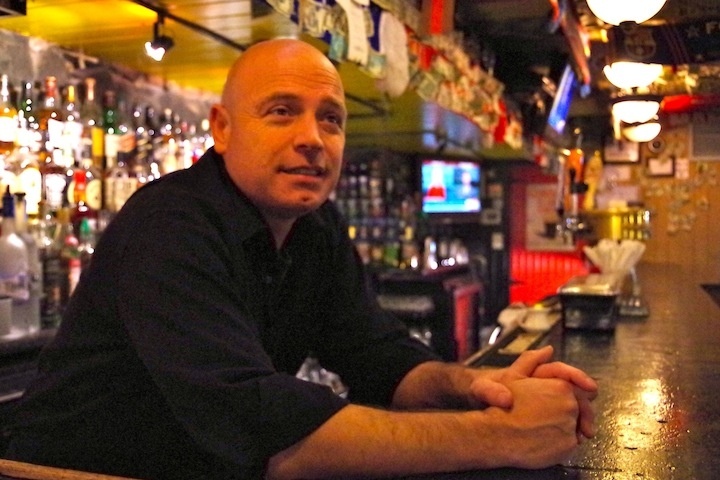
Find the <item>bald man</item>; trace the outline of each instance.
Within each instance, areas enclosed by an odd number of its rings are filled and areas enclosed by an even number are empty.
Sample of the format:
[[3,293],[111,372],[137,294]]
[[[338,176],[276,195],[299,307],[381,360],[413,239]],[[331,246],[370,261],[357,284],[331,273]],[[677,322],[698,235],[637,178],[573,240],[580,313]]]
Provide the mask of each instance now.
[[[26,393],[16,413],[7,458],[60,467],[147,479],[236,478],[344,478],[513,466],[529,468],[544,467],[565,460],[582,438],[592,436],[595,382],[577,368],[551,361],[550,348],[524,354],[511,368],[479,371],[441,361],[433,352],[409,337],[404,326],[377,307],[341,216],[327,198],[340,177],[347,115],[342,84],[333,64],[310,44],[288,39],[262,42],[248,49],[231,68],[220,104],[213,106],[209,117],[215,144],[192,168],[165,176],[139,190],[120,211],[100,239],[90,268],[84,273],[69,304],[56,337],[41,355],[39,376]],[[311,350],[349,386],[349,398],[341,398],[326,387],[296,379],[295,373]]]

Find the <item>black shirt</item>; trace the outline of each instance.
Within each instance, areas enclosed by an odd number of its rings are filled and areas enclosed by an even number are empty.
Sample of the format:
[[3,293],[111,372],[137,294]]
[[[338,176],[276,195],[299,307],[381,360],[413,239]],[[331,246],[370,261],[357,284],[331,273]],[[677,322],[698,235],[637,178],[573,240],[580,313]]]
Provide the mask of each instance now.
[[297,379],[294,375],[310,350],[316,354],[323,366],[339,374],[349,389],[349,401],[386,407],[400,379],[418,363],[439,358],[409,337],[403,325],[378,309],[339,214],[330,202],[298,220],[285,246],[278,252],[260,215],[228,177],[222,158],[211,149],[193,167],[164,177],[138,190],[107,228],[67,308],[55,340],[41,353],[39,377],[26,393],[15,416],[14,437],[6,457],[42,464],[142,478],[251,478],[260,476],[269,457],[308,435],[349,402],[325,387]]

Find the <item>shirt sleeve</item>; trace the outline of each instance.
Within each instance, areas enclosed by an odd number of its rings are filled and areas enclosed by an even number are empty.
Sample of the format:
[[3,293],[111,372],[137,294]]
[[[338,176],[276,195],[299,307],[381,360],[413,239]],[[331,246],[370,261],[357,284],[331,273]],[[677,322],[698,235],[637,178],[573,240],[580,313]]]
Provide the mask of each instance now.
[[233,234],[222,231],[222,218],[214,218],[185,195],[173,195],[170,199],[165,191],[162,208],[155,208],[148,201],[137,225],[138,231],[121,255],[116,304],[132,345],[178,420],[201,447],[231,462],[246,465],[263,465],[269,457],[305,437],[348,403],[326,387],[312,384],[275,370],[259,339],[257,323],[247,306],[243,291],[254,280],[242,272],[242,250],[227,241]]

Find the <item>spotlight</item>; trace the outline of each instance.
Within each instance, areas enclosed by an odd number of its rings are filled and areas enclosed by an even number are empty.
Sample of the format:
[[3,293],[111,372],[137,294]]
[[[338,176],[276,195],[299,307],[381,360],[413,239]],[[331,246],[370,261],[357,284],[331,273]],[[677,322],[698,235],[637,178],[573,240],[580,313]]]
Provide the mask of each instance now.
[[164,16],[162,14],[158,14],[158,19],[153,26],[153,40],[145,43],[145,51],[148,56],[158,62],[162,60],[165,54],[174,46],[174,42],[172,38],[164,34],[164,28],[162,32],[160,27],[164,27]]

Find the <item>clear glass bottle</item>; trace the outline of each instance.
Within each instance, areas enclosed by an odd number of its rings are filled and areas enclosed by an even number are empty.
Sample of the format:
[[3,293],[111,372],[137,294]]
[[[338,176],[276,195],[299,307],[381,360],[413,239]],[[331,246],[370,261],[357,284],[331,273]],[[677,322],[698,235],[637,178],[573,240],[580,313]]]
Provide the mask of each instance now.
[[16,148],[18,132],[18,114],[17,109],[11,100],[9,86],[8,76],[3,73],[0,82],[0,158],[9,156]]
[[65,165],[61,148],[62,144],[62,133],[64,125],[58,93],[57,78],[49,75],[45,80],[44,99],[41,107],[38,111],[38,125],[42,138],[42,142],[38,160],[43,185],[42,190],[43,198],[54,212],[65,205],[66,190],[69,182],[68,169]]
[[37,130],[37,122],[34,83],[31,81],[24,81],[22,84],[22,91],[19,98],[18,113],[20,128],[23,129]]
[[56,219],[45,203],[41,201],[40,208],[41,215],[38,220],[37,241],[42,271],[42,292],[40,311],[41,325],[42,329],[56,328],[60,323],[63,307],[63,295],[65,284],[63,267],[60,255],[62,244],[59,225]]
[[73,293],[80,279],[81,268],[81,264],[79,252],[79,241],[71,221],[69,208],[61,208],[57,213],[58,229],[58,234],[56,238],[60,245],[61,280],[63,284],[62,289],[62,308],[64,309]]
[[28,300],[15,303],[13,312],[15,325],[24,333],[34,333],[40,329],[40,302],[43,289],[42,280],[42,266],[37,242],[29,227],[24,193],[15,193],[15,218],[16,232],[24,242],[27,250],[28,260],[28,285],[29,293]]
[[79,109],[76,86],[71,84],[66,87],[62,105],[63,127],[60,149],[62,150],[63,166],[70,168],[75,168],[80,161],[82,148],[82,142],[83,126]]
[[60,147],[64,119],[61,110],[61,105],[58,88],[57,78],[53,76],[46,76],[43,91],[44,96],[42,104],[37,112],[38,128],[42,135],[42,141],[45,143],[44,150],[51,153],[55,149]]
[[0,235],[0,295],[12,298],[11,323],[13,332],[20,334],[25,332],[24,319],[16,311],[18,307],[22,307],[25,303],[29,301],[30,295],[28,270],[29,266],[27,246],[24,241],[16,232],[15,205],[13,196],[8,185],[2,199],[2,231]]

